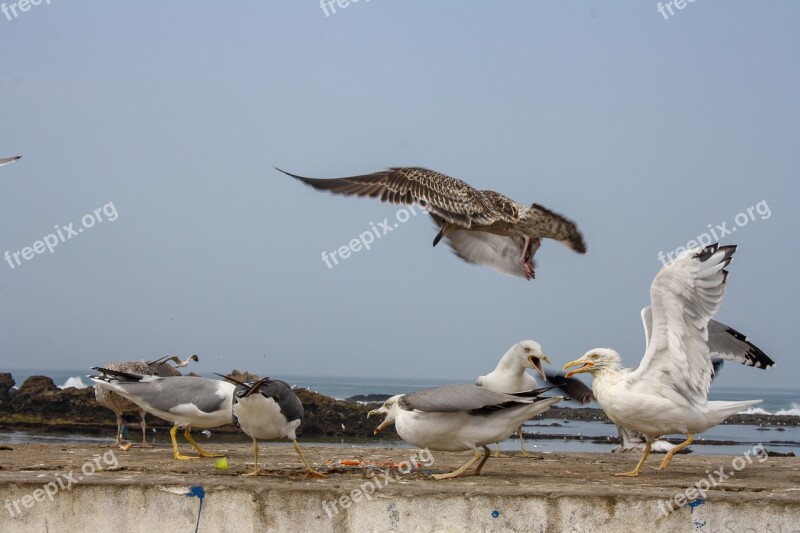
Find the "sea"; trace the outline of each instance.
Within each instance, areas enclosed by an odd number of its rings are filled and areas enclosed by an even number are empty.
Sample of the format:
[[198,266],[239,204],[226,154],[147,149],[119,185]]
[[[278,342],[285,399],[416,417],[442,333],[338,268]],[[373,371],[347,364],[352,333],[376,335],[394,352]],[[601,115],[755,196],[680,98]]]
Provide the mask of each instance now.
[[[769,450],[783,453],[792,452],[800,457],[800,426],[781,426],[777,425],[757,426],[733,424],[722,424],[698,436],[691,448],[694,454],[739,455],[762,443]],[[524,432],[533,436],[526,439],[526,450],[546,453],[569,451],[599,452],[608,451],[615,446],[607,440],[617,435],[615,426],[608,423],[548,419],[525,423]],[[290,385],[306,388],[337,399],[344,399],[359,395],[378,394],[395,395],[424,389],[443,384],[442,380],[382,378],[332,377],[286,375],[280,377]],[[743,412],[755,414],[800,416],[800,390],[793,389],[712,387],[709,396],[711,400],[729,401],[756,398],[764,399],[762,403]],[[0,431],[0,443],[41,442],[57,443],[107,441],[108,437],[70,433],[17,431]],[[61,388],[91,386],[87,371],[75,370],[43,370],[23,369],[10,370],[18,388],[31,375],[47,375]],[[336,437],[332,438],[304,439],[306,445],[329,444],[357,447],[408,446],[401,441],[393,442],[374,439]],[[501,449],[505,451],[519,450],[519,440],[515,438],[501,443]],[[570,408],[584,407],[574,402],[565,402],[558,406]],[[704,444],[704,441],[724,441],[730,444]],[[157,439],[168,443],[168,436],[164,434]],[[217,378],[212,374],[200,374],[210,378]],[[229,438],[218,435],[217,439]],[[594,403],[589,407],[600,407]]]

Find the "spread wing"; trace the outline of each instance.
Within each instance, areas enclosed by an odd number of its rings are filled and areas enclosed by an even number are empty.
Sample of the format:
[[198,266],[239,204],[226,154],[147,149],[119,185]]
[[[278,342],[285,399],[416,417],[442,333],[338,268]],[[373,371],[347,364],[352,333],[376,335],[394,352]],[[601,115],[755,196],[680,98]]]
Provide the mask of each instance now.
[[440,217],[449,223],[466,228],[471,228],[474,224],[487,225],[501,217],[481,192],[462,181],[428,169],[413,167],[398,167],[372,174],[332,179],[321,179],[305,177],[278,170],[303,182],[319,190],[325,190],[341,195],[378,198],[382,201],[398,204],[418,204],[432,214]]
[[533,204],[528,211],[528,220],[526,223],[530,228],[530,234],[538,236],[540,238],[548,238],[556,240],[564,244],[579,253],[583,254],[587,251],[584,239],[576,224],[572,221],[563,216],[548,209],[538,204]]
[[567,394],[570,398],[583,404],[591,403],[594,399],[592,389],[576,378],[567,378],[563,373],[554,373],[546,372],[547,380]]
[[639,366],[623,378],[635,389],[641,387],[648,390],[657,390],[677,402],[705,403],[713,372],[708,345],[708,323],[721,305],[727,274],[725,268],[730,262],[737,247],[716,245],[688,250],[662,268],[654,280],[650,288],[652,325],[646,352]]
[[[721,359],[732,361],[749,366],[764,369],[771,367],[775,364],[773,360],[759,348],[749,341],[747,336],[724,324],[712,319],[708,325],[708,347],[711,355],[715,355]],[[646,346],[648,346],[652,328],[652,313],[651,306],[646,306],[641,312],[645,333]]]
[[23,156],[13,156],[15,157],[1,158],[0,159],[0,166],[2,166],[13,162],[16,161],[22,157]]

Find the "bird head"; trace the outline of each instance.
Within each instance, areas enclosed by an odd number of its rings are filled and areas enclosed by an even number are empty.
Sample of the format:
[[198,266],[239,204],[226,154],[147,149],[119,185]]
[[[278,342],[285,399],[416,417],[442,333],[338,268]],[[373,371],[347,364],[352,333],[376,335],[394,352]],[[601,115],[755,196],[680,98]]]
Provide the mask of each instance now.
[[542,351],[540,344],[531,340],[525,340],[517,343],[512,349],[514,356],[517,357],[523,367],[534,369],[541,375],[543,379],[548,380],[542,368],[542,361],[551,364],[549,359]]
[[611,349],[603,348],[597,348],[587,352],[580,358],[565,364],[563,368],[565,370],[571,367],[579,367],[567,373],[564,377],[570,377],[579,373],[589,373],[593,375],[600,371],[608,369],[617,370],[621,367],[621,357],[617,352]]
[[385,414],[385,419],[374,429],[374,434],[379,434],[384,429],[395,422],[395,420],[400,408],[398,402],[403,395],[396,395],[386,400],[381,407],[368,412],[367,418],[369,418],[373,415]]

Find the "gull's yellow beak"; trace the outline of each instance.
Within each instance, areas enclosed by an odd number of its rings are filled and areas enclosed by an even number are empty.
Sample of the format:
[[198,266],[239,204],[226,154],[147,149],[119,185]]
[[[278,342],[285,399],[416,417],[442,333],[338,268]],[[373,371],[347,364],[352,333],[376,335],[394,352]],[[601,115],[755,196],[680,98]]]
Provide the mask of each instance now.
[[551,361],[546,355],[542,354],[540,358],[531,354],[528,358],[528,360],[531,364],[537,371],[541,375],[544,380],[548,380],[543,370],[541,362],[542,361],[546,362],[548,365],[552,365]]
[[567,373],[564,377],[570,377],[574,375],[580,373],[585,372],[591,367],[595,365],[591,362],[580,359],[569,362],[563,366],[564,370],[571,367],[577,366],[581,367]]

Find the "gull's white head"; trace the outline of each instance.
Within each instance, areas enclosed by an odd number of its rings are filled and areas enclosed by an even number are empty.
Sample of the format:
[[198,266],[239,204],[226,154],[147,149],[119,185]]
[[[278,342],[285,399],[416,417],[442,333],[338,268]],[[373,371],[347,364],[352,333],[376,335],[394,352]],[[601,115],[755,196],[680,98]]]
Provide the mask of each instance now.
[[384,429],[390,425],[394,424],[396,417],[399,413],[400,409],[399,404],[399,399],[404,395],[396,395],[387,399],[382,406],[376,409],[369,411],[366,418],[370,418],[372,415],[385,414],[385,418],[374,431],[374,434],[379,434]]
[[621,367],[621,356],[615,350],[606,348],[596,348],[587,352],[580,358],[570,362],[564,365],[564,371],[568,368],[577,366],[578,368],[567,373],[565,377],[570,377],[579,373],[589,373],[593,375],[604,370],[619,370]]
[[542,367],[542,361],[551,364],[550,360],[542,351],[540,344],[531,340],[525,340],[517,343],[511,348],[510,353],[518,362],[522,367],[534,369],[541,375],[543,379],[547,379]]

